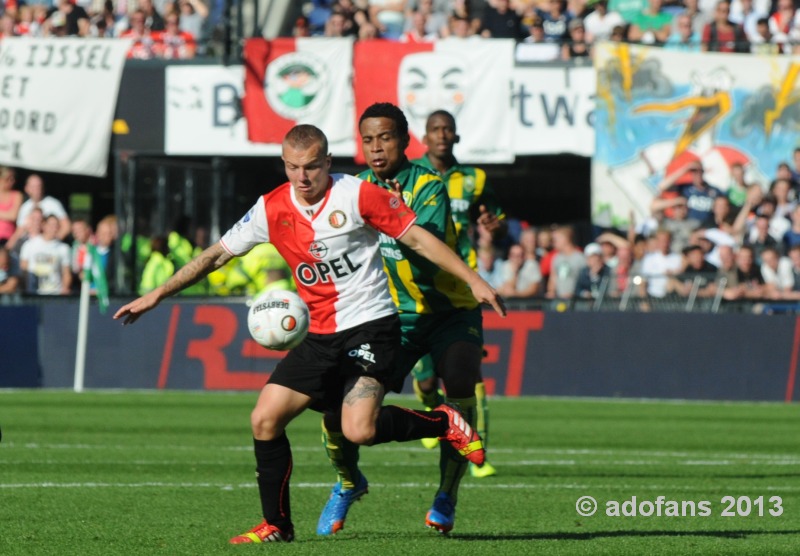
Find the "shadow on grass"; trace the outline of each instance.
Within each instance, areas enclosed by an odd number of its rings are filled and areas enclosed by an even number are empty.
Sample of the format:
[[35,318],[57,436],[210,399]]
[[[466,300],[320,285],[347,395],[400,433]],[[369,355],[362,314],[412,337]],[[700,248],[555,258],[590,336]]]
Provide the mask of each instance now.
[[548,533],[526,533],[488,534],[484,535],[476,534],[452,534],[448,537],[453,540],[469,541],[520,540],[589,540],[605,538],[636,537],[708,537],[738,539],[745,538],[752,535],[795,535],[800,534],[800,530],[765,531],[759,530],[702,531],[654,531],[623,530],[619,531],[602,531],[579,533],[558,532]]

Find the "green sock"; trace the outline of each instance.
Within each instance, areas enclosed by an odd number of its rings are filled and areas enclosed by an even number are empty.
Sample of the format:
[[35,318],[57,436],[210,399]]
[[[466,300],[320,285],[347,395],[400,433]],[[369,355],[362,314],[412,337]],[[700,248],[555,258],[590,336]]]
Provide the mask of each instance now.
[[489,422],[489,412],[488,403],[485,386],[483,382],[478,382],[476,385],[475,392],[477,401],[476,410],[476,430],[483,440],[484,448],[488,450]]
[[342,485],[342,489],[347,490],[355,488],[357,480],[362,476],[358,466],[359,456],[359,446],[346,439],[342,432],[334,432],[327,429],[323,419],[322,426],[322,441],[330,461]]
[[[462,478],[467,470],[468,462],[465,457],[459,454],[448,441],[447,442],[440,442],[440,468],[441,478],[438,492],[443,492],[449,495],[455,504],[457,501],[458,490]],[[474,427],[476,419],[475,415],[477,402],[474,396],[469,398],[459,399],[447,398],[448,402],[458,406],[462,414],[470,425]]]

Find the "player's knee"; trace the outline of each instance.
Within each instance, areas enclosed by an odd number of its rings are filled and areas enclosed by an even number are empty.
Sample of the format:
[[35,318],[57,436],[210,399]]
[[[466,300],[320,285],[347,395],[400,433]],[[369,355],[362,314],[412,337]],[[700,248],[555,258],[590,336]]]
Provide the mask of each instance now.
[[258,408],[255,408],[251,414],[251,426],[254,438],[261,440],[272,440],[278,437],[284,431],[280,421],[276,415]]
[[376,433],[376,429],[374,423],[356,423],[354,422],[348,423],[342,422],[343,435],[350,441],[358,445],[371,445],[374,441]]

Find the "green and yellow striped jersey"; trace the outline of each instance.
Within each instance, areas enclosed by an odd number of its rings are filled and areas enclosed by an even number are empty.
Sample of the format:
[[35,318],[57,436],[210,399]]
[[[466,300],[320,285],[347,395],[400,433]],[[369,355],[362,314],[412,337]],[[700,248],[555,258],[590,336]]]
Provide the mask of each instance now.
[[[484,205],[489,213],[494,214],[500,219],[504,219],[505,215],[492,188],[487,184],[485,171],[479,168],[455,163],[445,174],[440,176],[446,184],[450,201],[452,217],[455,223],[456,231],[459,236],[459,253],[464,261],[473,269],[477,269],[477,257],[476,252],[469,237],[469,227],[472,208]],[[424,167],[439,175],[427,155],[417,159],[411,162]]]
[[[381,251],[385,270],[389,278],[390,293],[400,312],[423,314],[461,308],[475,308],[478,304],[465,282],[442,270],[401,243],[381,233]],[[401,191],[404,202],[416,213],[417,219],[415,223],[430,232],[457,252],[459,252],[458,239],[450,212],[449,200],[445,186],[438,175],[425,168],[406,161],[394,178],[402,185]],[[371,169],[357,175],[363,180],[377,184],[387,189],[392,189],[376,176]]]

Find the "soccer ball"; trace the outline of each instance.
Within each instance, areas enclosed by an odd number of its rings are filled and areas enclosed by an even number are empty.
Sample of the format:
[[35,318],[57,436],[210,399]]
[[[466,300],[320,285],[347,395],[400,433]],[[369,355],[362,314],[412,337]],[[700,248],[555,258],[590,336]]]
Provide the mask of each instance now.
[[302,299],[295,293],[284,290],[273,290],[267,292],[254,301],[249,308],[247,322],[249,331],[253,339],[262,346],[272,350],[283,351],[295,348],[303,341],[307,334],[310,320],[308,307]]

